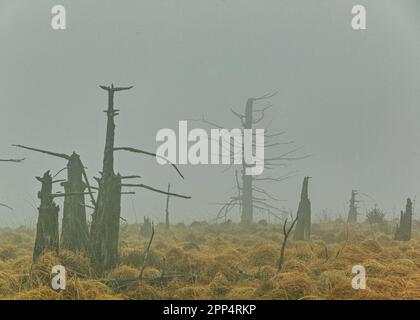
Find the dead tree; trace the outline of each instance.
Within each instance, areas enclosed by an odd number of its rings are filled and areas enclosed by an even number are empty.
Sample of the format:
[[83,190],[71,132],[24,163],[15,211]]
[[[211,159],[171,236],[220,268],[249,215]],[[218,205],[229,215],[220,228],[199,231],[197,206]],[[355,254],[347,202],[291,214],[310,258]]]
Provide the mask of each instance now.
[[118,110],[114,108],[114,96],[115,92],[131,89],[133,87],[115,87],[112,85],[109,87],[99,86],[108,93],[108,107],[105,111],[107,115],[107,122],[106,137],[103,163],[103,167],[99,181],[99,187],[97,200],[94,212],[92,218],[90,238],[90,255],[96,270],[100,273],[113,268],[117,265],[118,257],[118,245],[121,202],[121,175],[114,173],[114,150],[115,126],[114,117],[118,115]]
[[407,199],[407,200],[405,212],[401,211],[399,225],[397,225],[397,226],[394,238],[396,240],[404,241],[408,241],[411,239],[412,221],[413,210],[413,206],[412,202],[410,198]]
[[287,223],[287,217],[283,225],[283,232],[284,236],[280,252],[280,255],[278,263],[278,272],[280,272],[282,268],[284,263],[285,251],[286,246],[288,238],[293,228],[298,220],[298,216],[296,216],[296,217],[292,222],[292,223],[288,229],[286,229]]
[[40,255],[45,251],[52,251],[58,254],[59,248],[59,228],[58,217],[59,207],[54,202],[52,192],[53,181],[49,171],[44,173],[43,177],[36,177],[37,180],[41,182],[41,190],[38,194],[38,198],[40,199],[40,205],[38,209],[39,213],[38,217],[35,242],[33,253],[33,261],[35,262]]
[[351,195],[350,203],[349,207],[348,218],[347,222],[350,223],[356,223],[357,221],[358,214],[357,209],[358,209],[357,204],[360,201],[356,200],[356,195],[358,194],[356,190],[352,190]]
[[296,228],[294,235],[294,240],[307,240],[310,238],[311,224],[311,204],[308,195],[308,184],[310,177],[305,177],[303,181],[302,189],[301,193],[301,197],[297,213],[297,219],[298,217]]
[[[278,204],[281,200],[271,194],[260,184],[267,183],[280,182],[290,177],[292,172],[282,176],[263,175],[259,176],[246,175],[246,169],[252,166],[243,159],[242,164],[242,168],[239,172],[235,170],[235,186],[236,192],[225,202],[215,204],[220,205],[220,209],[217,214],[216,221],[222,218],[226,218],[228,214],[233,208],[238,207],[240,212],[241,219],[241,223],[248,225],[254,221],[254,210],[259,210],[267,213],[280,220],[280,215],[286,213],[284,210],[280,209]],[[232,114],[238,118],[243,129],[252,129],[261,124],[265,117],[265,112],[273,106],[269,103],[261,106],[257,104],[273,97],[278,92],[266,94],[262,96],[247,99],[244,114],[239,113],[231,109]],[[293,156],[300,148],[296,148],[283,153],[276,152],[272,155],[265,156],[264,165],[265,172],[267,171],[286,166],[287,162],[304,158],[307,156]],[[284,134],[284,132],[274,133],[269,133],[269,129],[265,128],[264,139],[264,144],[265,154],[270,151],[282,146],[292,144],[293,141],[280,142],[275,139]],[[201,118],[199,121],[223,130],[224,127]],[[235,151],[230,153],[230,159],[232,163],[236,155]],[[228,141],[231,151],[235,148],[233,142]],[[244,157],[244,142],[242,142],[242,157]],[[259,147],[254,140],[252,146],[255,148]],[[253,137],[256,137],[254,132]]]
[[15,145],[13,146],[53,156],[67,160],[67,181],[60,183],[64,188],[66,196],[64,197],[63,214],[62,227],[60,243],[60,247],[70,250],[76,251],[87,250],[88,248],[89,231],[86,216],[85,191],[88,187],[88,193],[91,198],[92,204],[95,205],[95,201],[92,192],[84,167],[79,155],[74,152],[70,155],[48,151],[21,145]]
[[[114,96],[115,92],[128,90],[133,87],[117,87],[112,86],[99,86],[102,89],[108,92],[108,107],[106,111],[107,117],[107,122],[106,137],[102,172],[101,177],[97,180],[99,184],[98,191],[98,195],[94,212],[92,218],[90,237],[90,255],[93,263],[98,273],[102,273],[115,267],[118,262],[118,246],[120,213],[121,209],[121,201],[122,187],[137,187],[160,193],[186,198],[191,198],[189,197],[163,191],[144,184],[123,184],[121,180],[131,178],[138,178],[138,176],[123,176],[114,173],[114,151],[119,150],[129,151],[148,155],[156,157],[156,154],[133,148],[114,148],[115,128],[115,123],[114,119],[118,114],[120,110],[114,109]],[[182,176],[175,164],[171,164],[178,172]]]

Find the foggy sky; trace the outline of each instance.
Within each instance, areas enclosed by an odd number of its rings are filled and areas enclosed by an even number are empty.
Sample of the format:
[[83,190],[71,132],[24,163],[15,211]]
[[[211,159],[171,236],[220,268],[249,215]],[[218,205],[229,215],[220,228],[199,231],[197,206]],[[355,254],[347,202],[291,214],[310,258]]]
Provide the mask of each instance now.
[[[296,170],[294,178],[268,187],[279,198],[286,200],[278,205],[296,211],[303,176],[311,175],[310,197],[314,214],[325,212],[334,216],[346,215],[351,189],[357,189],[371,197],[362,196],[361,212],[377,203],[390,217],[404,207],[406,197],[414,197],[420,190],[420,125],[420,3],[416,0],[324,1],[306,0],[242,0],[42,1],[0,0],[0,148],[0,158],[27,157],[23,164],[0,163],[0,201],[14,207],[13,211],[0,207],[0,225],[35,225],[40,184],[34,179],[49,169],[54,173],[65,166],[64,160],[11,147],[13,142],[65,153],[78,152],[92,177],[101,169],[105,135],[107,96],[97,85],[133,85],[134,89],[116,95],[115,106],[122,111],[116,119],[116,146],[132,146],[154,151],[158,145],[155,141],[156,132],[163,127],[177,130],[179,120],[206,118],[230,128],[240,127],[237,119],[230,112],[230,108],[243,112],[247,98],[278,90],[278,94],[270,100],[274,106],[268,113],[272,131],[286,131],[282,141],[294,140],[295,144],[279,150],[281,154],[291,147],[304,146],[300,153],[312,156],[276,171],[275,176]],[[224,166],[180,166],[186,180],[180,179],[172,168],[159,166],[154,159],[130,153],[115,152],[115,171],[124,174],[140,174],[143,182],[164,189],[169,181],[174,191],[191,195],[191,200],[171,199],[172,221],[190,221],[214,218],[218,207],[209,203],[225,201],[234,185],[234,170],[223,172]],[[124,196],[122,216],[133,222],[149,214],[156,222],[164,218],[165,196],[139,189],[134,196]],[[67,8],[67,30],[55,31],[50,27],[51,7],[60,3]],[[351,7],[361,3],[367,7],[367,31],[351,30]],[[210,128],[199,123],[189,122],[189,127]],[[237,218],[237,210],[231,216]]]

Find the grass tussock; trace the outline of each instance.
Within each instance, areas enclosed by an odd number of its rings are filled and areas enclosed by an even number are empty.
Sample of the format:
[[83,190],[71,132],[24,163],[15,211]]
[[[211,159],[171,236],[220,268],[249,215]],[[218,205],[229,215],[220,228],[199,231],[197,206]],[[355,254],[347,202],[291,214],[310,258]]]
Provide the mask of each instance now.
[[[96,276],[89,259],[85,254],[63,250],[57,255],[47,251],[33,264],[32,259],[33,231],[24,228],[0,230],[0,299],[102,299],[319,299],[420,299],[420,223],[414,222],[413,239],[408,242],[394,241],[392,235],[392,226],[389,222],[377,227],[367,224],[347,225],[341,221],[325,222],[313,224],[311,241],[289,241],[286,249],[285,260],[281,271],[276,270],[282,238],[281,225],[262,223],[244,227],[231,223],[216,225],[198,222],[188,226],[181,224],[172,227],[167,231],[163,225],[158,225],[141,280],[140,275],[143,267],[147,239],[141,238],[136,225],[124,225],[121,229],[120,254],[119,265],[101,278]],[[65,266],[67,274],[66,290],[57,291],[51,289],[51,268],[59,264]],[[367,286],[366,290],[353,290],[352,285],[352,268],[356,264],[366,268]]]

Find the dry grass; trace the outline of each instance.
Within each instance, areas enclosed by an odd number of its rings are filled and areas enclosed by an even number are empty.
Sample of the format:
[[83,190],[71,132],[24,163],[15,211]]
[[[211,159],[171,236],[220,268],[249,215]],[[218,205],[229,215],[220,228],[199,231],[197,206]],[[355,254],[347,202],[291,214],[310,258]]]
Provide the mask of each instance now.
[[[314,224],[311,242],[291,241],[287,245],[285,262],[281,273],[277,272],[276,265],[282,239],[281,226],[258,224],[246,228],[233,224],[212,225],[205,223],[195,223],[190,226],[179,224],[166,231],[164,227],[158,224],[142,280],[138,278],[143,262],[147,240],[139,237],[137,225],[124,225],[121,230],[120,265],[101,279],[96,278],[88,258],[81,253],[63,251],[57,256],[47,252],[33,265],[32,260],[33,231],[24,228],[0,230],[0,299],[420,299],[420,223],[414,223],[413,240],[406,242],[394,241],[392,237],[392,223],[375,228],[365,223],[349,227],[339,221]],[[65,265],[67,273],[67,285],[65,290],[57,292],[50,288],[52,265]],[[355,290],[351,288],[352,267],[357,264],[364,265],[367,273],[367,290]]]

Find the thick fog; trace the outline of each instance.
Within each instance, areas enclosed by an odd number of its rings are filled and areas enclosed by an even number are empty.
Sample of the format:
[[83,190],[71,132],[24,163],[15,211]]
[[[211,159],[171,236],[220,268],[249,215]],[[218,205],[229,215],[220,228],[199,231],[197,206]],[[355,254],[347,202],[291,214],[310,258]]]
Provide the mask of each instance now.
[[[199,1],[195,0],[91,1],[28,1],[0,0],[0,158],[27,158],[23,163],[0,162],[0,201],[15,209],[0,208],[0,226],[34,225],[37,215],[39,182],[34,179],[49,169],[55,173],[66,165],[65,160],[11,147],[17,143],[63,153],[79,152],[91,178],[101,170],[105,136],[107,96],[97,85],[134,85],[132,90],[116,94],[115,103],[121,114],[116,119],[116,146],[132,146],[154,152],[159,144],[154,139],[160,128],[177,129],[179,120],[187,120],[190,128],[199,127],[210,129],[209,125],[189,120],[205,118],[229,129],[241,126],[229,108],[243,113],[247,99],[279,90],[270,101],[274,106],[265,114],[272,132],[286,131],[279,141],[295,141],[278,149],[278,155],[297,147],[304,147],[296,154],[310,156],[267,173],[274,176],[295,172],[292,178],[277,184],[267,184],[267,189],[283,200],[277,206],[296,211],[303,176],[311,176],[309,192],[314,214],[319,217],[323,213],[336,217],[346,215],[351,189],[361,191],[361,213],[376,204],[387,212],[389,219],[403,209],[406,197],[414,197],[420,190],[420,7],[418,0],[341,0],[283,0],[279,1],[229,0]],[[231,195],[235,184],[234,170],[218,165],[181,165],[185,181],[169,166],[159,166],[154,158],[129,153],[115,152],[115,171],[124,175],[139,174],[145,183],[165,190],[169,181],[173,191],[191,195],[191,200],[171,198],[170,209],[173,222],[214,219],[219,207],[211,202],[223,202]],[[146,214],[158,222],[164,220],[165,196],[140,189],[133,195],[124,195],[122,216],[132,222],[141,221]],[[367,30],[356,31],[351,28],[351,7],[361,3],[367,8]],[[64,5],[67,12],[67,30],[51,29],[51,8],[56,4]],[[238,219],[238,210],[233,210],[230,217]],[[256,213],[256,220],[268,217]]]

